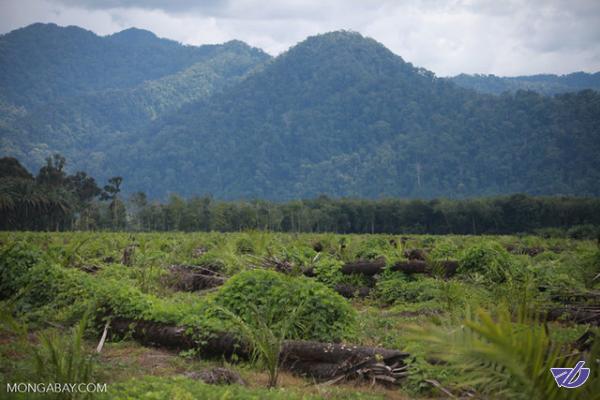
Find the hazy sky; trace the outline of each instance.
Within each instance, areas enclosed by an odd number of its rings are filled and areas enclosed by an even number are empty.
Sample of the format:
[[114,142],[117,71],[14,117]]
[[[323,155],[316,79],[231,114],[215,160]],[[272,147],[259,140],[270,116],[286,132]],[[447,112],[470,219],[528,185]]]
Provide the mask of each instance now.
[[232,39],[239,39],[275,55],[311,35],[339,29],[354,30],[379,41],[408,61],[431,70],[440,76],[468,73],[493,73],[499,75],[521,75],[539,73],[567,73],[581,70],[591,72],[600,71],[600,0],[482,0],[420,0],[330,0],[228,0],[224,1],[162,0],[0,0],[0,32],[4,33],[35,22],[54,22],[60,25],[78,25],[102,35],[113,33],[132,26],[149,30],[160,36],[188,44],[219,43]]

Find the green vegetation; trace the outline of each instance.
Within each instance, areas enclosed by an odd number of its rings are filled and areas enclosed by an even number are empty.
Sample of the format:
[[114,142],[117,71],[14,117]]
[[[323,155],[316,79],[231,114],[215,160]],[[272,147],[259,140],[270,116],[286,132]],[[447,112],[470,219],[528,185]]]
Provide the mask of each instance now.
[[480,92],[500,95],[505,92],[514,92],[520,90],[534,91],[546,95],[553,95],[562,93],[573,92],[589,89],[600,91],[600,72],[593,73],[577,72],[560,76],[549,74],[545,74],[528,76],[506,77],[500,77],[493,75],[484,75],[478,74],[472,75],[462,74],[449,78],[452,82],[462,87],[476,90]]
[[[103,92],[119,97],[118,89],[134,89],[123,99],[126,104],[129,97],[135,100],[135,90],[151,90],[161,83],[160,79],[167,77],[173,82],[177,73],[185,74],[200,68],[202,64],[207,65],[225,55],[239,52],[242,56],[252,56],[255,64],[270,57],[259,50],[252,49],[240,42],[233,41],[223,45],[185,46],[172,40],[160,39],[149,31],[133,28],[105,37],[100,37],[90,31],[74,26],[64,28],[53,24],[38,23],[0,36],[0,49],[2,72],[0,82],[3,98],[11,101],[18,107],[35,108],[54,101],[62,102],[74,97],[85,100],[86,95],[96,91],[102,105]],[[228,78],[247,69],[247,65],[235,63],[222,75]],[[198,85],[195,89],[203,89],[206,93],[211,88]],[[177,90],[184,89],[181,85],[174,85]],[[144,85],[148,81],[155,81],[150,85]],[[186,93],[190,94],[193,88],[188,88]],[[116,103],[116,109],[123,105]],[[145,96],[148,103],[153,102]],[[63,73],[68,68],[69,74]]]
[[[50,380],[92,379],[108,383],[109,393],[89,396],[93,398],[136,398],[143,392],[154,398],[232,397],[237,398],[391,398],[475,395],[501,398],[593,398],[598,392],[597,359],[600,311],[596,308],[599,287],[600,251],[594,241],[523,236],[429,236],[294,234],[254,232],[230,233],[64,233],[0,232],[0,262],[3,316],[0,332],[0,382],[31,380],[35,374]],[[293,376],[282,367],[281,350],[285,339],[307,339],[383,347],[409,352],[408,374],[399,387],[371,387],[345,383],[333,386],[316,385],[312,380]],[[134,363],[144,359],[132,350],[131,333],[110,334],[102,354],[90,356],[107,321],[120,320],[181,327],[193,341],[193,347],[182,353],[173,352],[159,355],[170,360],[158,373]],[[173,265],[191,265],[219,271],[226,281],[222,286],[195,292],[180,292],[169,279]],[[458,272],[448,279],[434,267],[428,275],[393,271],[396,262],[408,262],[404,251],[420,249],[427,263],[458,259]],[[547,368],[573,365],[580,357],[586,359],[593,375],[580,390],[569,392],[556,386]],[[232,333],[251,349],[251,358],[204,358],[203,347],[225,332]],[[251,386],[212,386],[181,374],[222,365],[237,369]],[[384,269],[374,276],[344,275],[342,265],[359,259],[386,263]],[[366,287],[371,290],[365,298],[346,300],[333,291],[340,284]],[[584,322],[568,312],[569,307],[591,310]],[[123,264],[122,254],[134,247],[127,265]],[[117,362],[110,355],[123,347]],[[311,267],[316,277],[301,276]],[[277,389],[268,391],[259,387],[277,385]]]
[[[39,168],[47,157],[58,152],[70,160],[74,170],[84,170],[103,182],[114,176],[123,176],[127,194],[144,192],[152,199],[165,199],[171,192],[187,196],[209,194],[218,199],[249,199],[288,200],[326,195],[335,197],[352,196],[373,199],[389,197],[425,198],[491,196],[510,194],[598,196],[600,93],[589,90],[550,97],[523,91],[496,97],[461,88],[405,61],[375,41],[351,32],[336,32],[310,37],[274,59],[237,41],[215,46],[183,46],[134,28],[105,38],[75,27],[37,24],[0,36],[0,155],[18,157],[30,170]],[[483,208],[482,216],[497,211],[493,208]]]
[[[150,202],[144,193],[136,193],[127,197],[122,194],[123,187],[127,186],[122,177],[112,177],[101,190],[94,179],[81,171],[69,176],[65,169],[66,161],[61,155],[53,155],[34,177],[15,158],[0,158],[0,229],[41,230],[93,230],[102,229],[140,231],[236,231],[247,229],[295,232],[477,234],[521,233],[534,233],[546,237],[568,237],[576,239],[594,239],[600,236],[600,201],[596,198],[508,196],[504,197],[458,200],[441,199],[432,201],[392,199],[377,200],[333,199],[323,196],[310,200],[279,203],[260,200],[223,202],[208,196],[185,199],[173,194],[166,203]],[[345,258],[373,259],[384,254],[390,260],[403,257],[393,245],[381,240],[372,240],[351,253],[347,251],[342,254]],[[327,283],[336,268],[336,261],[324,254],[318,255],[309,245],[297,253],[287,252],[288,257],[310,257],[321,279]],[[253,254],[255,243],[243,238],[230,251]],[[446,259],[449,250],[441,246],[433,251],[432,258]],[[326,244],[330,251],[343,250],[344,243],[332,241],[329,237]]]
[[249,344],[251,348],[251,362],[256,363],[261,363],[267,369],[269,377],[268,387],[273,388],[277,386],[279,375],[284,340],[293,337],[293,331],[296,326],[302,327],[297,318],[298,311],[301,310],[301,305],[291,309],[287,303],[285,310],[287,314],[284,316],[278,315],[278,309],[282,306],[281,301],[279,305],[274,303],[267,307],[263,307],[260,311],[256,306],[250,304],[251,313],[243,318],[226,308],[217,308],[239,328],[243,337]]
[[506,281],[510,275],[518,272],[517,266],[511,263],[511,259],[507,250],[497,243],[482,243],[482,244],[468,248],[460,258],[460,265],[459,272],[468,276],[472,279],[484,279],[494,283],[500,283]]
[[417,277],[419,278],[409,277],[401,273],[387,271],[378,280],[376,286],[375,296],[382,304],[407,303],[422,303],[441,298],[440,290],[442,283],[438,280],[433,278]]
[[[137,399],[146,398],[160,400],[170,400],[175,399],[180,400],[196,399],[219,400],[226,399],[257,400],[261,399],[270,400],[315,400],[323,398],[322,394],[307,394],[298,389],[294,390],[284,389],[275,390],[259,389],[249,389],[238,386],[219,386],[209,385],[181,377],[169,378],[146,377],[140,380],[127,381],[113,386],[110,394],[98,398],[105,399]],[[354,400],[382,399],[382,396],[372,395],[361,393],[353,393],[349,390],[344,392],[327,393],[330,398]]]
[[[430,341],[438,354],[450,361],[462,378],[465,388],[473,383],[482,388],[482,394],[486,396],[515,399],[588,399],[597,397],[600,389],[600,375],[597,368],[592,369],[589,384],[572,391],[559,390],[553,378],[548,372],[552,368],[569,368],[580,360],[581,355],[577,353],[565,355],[559,344],[551,340],[546,329],[529,315],[520,313],[516,322],[507,310],[501,310],[495,318],[488,313],[480,311],[476,317],[467,317],[464,328],[449,332],[442,330],[435,330],[431,333],[424,333],[423,339]],[[587,362],[596,360],[600,349],[599,344],[597,340]]]
[[[40,341],[39,346],[29,343],[29,334],[27,325],[21,324],[14,319],[10,310],[4,307],[0,311],[0,315],[4,328],[8,327],[11,333],[16,334],[16,340],[13,347],[22,351],[32,360],[34,365],[17,365],[13,377],[19,377],[19,382],[69,382],[73,383],[90,382],[98,375],[93,371],[98,361],[84,346],[84,333],[89,321],[87,315],[71,329],[71,335],[52,330],[39,333],[38,337]],[[47,399],[78,399],[91,398],[85,393],[53,393],[47,395]]]
[[[28,399],[31,393],[7,393],[7,383],[107,383],[108,393],[42,393],[39,399],[228,399],[397,398],[600,399],[600,188],[599,93],[592,90],[546,96],[573,88],[597,87],[597,75],[541,76],[509,79],[459,76],[455,82],[486,92],[509,91],[498,96],[465,89],[407,62],[373,40],[346,30],[310,37],[275,58],[237,41],[207,46],[185,46],[134,28],[104,38],[79,28],[36,24],[0,36],[0,398]],[[587,384],[573,391],[556,386],[549,368],[571,366],[584,359],[592,372]],[[232,377],[226,387],[215,371]]]
[[[256,315],[260,315],[264,318],[268,317],[268,325],[273,325],[273,329],[282,329],[275,322],[280,321],[284,325],[287,338],[299,338],[329,341],[338,341],[351,335],[355,321],[355,312],[342,297],[323,285],[304,277],[290,277],[273,271],[255,270],[238,273],[230,279],[219,291],[215,299],[216,303],[228,310],[247,324],[251,323],[256,320]],[[295,317],[291,326],[289,319],[290,310],[294,310]]]

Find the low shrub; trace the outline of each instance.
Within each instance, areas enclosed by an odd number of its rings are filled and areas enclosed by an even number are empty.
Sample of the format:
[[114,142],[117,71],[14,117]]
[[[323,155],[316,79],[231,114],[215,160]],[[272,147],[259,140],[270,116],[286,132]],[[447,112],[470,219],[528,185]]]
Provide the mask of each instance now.
[[597,239],[600,235],[600,228],[590,224],[583,225],[576,225],[567,230],[567,237],[574,239]]
[[0,250],[0,300],[6,299],[12,296],[21,288],[25,285],[27,279],[27,275],[30,269],[41,260],[42,255],[37,247],[21,242],[16,242],[6,246]]
[[451,241],[447,239],[439,239],[436,243],[432,250],[429,253],[429,257],[430,261],[441,260],[455,259],[457,255],[458,251],[457,245]]
[[541,228],[539,229],[533,230],[535,234],[543,238],[563,238],[567,235],[566,234],[565,230],[561,228]]
[[382,258],[390,265],[405,258],[403,254],[403,246],[398,244],[395,238],[385,236],[375,235],[363,240],[358,240],[355,237],[351,242],[348,251],[343,254],[344,261],[351,262],[358,260],[374,260]]
[[314,270],[316,275],[316,279],[320,282],[332,287],[339,283],[343,278],[343,274],[341,273],[341,269],[343,265],[343,262],[331,256],[327,255],[320,255],[314,263]]
[[239,273],[230,279],[217,293],[214,299],[216,304],[229,310],[247,321],[251,319],[253,314],[253,307],[273,316],[273,321],[285,321],[289,311],[299,307],[297,322],[299,328],[294,330],[291,334],[292,338],[301,339],[310,339],[328,341],[338,341],[352,334],[356,317],[355,312],[345,299],[324,285],[304,277],[291,277],[273,271],[261,270],[252,270]]
[[439,297],[440,293],[439,285],[439,281],[433,278],[417,276],[418,277],[411,277],[399,272],[385,271],[377,281],[375,289],[375,298],[384,304],[390,305],[398,302],[417,303],[433,300]]
[[180,324],[186,319],[206,330],[207,320],[202,317],[208,301],[191,294],[178,294],[168,298],[161,298],[154,295],[144,293],[130,280],[115,272],[90,275],[75,269],[65,268],[56,264],[40,262],[28,270],[20,281],[23,290],[14,301],[15,311],[31,322],[46,321],[73,322],[80,318],[90,305],[95,306],[97,316],[115,316],[134,319],[141,319],[174,324]]
[[236,243],[236,249],[238,254],[253,254],[255,251],[254,244],[249,238],[243,237],[239,239],[238,239]]
[[461,255],[459,259],[459,263],[458,274],[469,277],[481,277],[485,280],[496,283],[500,283],[506,281],[509,274],[514,273],[510,270],[513,266],[510,254],[499,244],[495,242],[482,242],[466,249]]

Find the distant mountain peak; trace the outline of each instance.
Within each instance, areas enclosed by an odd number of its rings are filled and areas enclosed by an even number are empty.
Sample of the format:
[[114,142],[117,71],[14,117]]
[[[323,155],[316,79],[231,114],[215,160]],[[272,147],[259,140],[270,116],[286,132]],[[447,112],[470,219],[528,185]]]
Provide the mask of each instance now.
[[373,39],[364,36],[358,32],[346,30],[337,30],[310,36],[297,44],[296,46],[310,45],[316,43],[323,43],[350,44],[372,44],[383,46]]
[[85,35],[98,36],[93,32],[75,25],[61,26],[54,23],[44,23],[38,22],[9,32],[0,36],[5,37],[30,37],[40,35],[64,35],[62,36],[72,35],[74,32]]
[[158,38],[154,33],[147,30],[132,27],[113,34],[108,37],[113,40],[135,42],[152,41],[158,39]]
[[381,57],[407,64],[401,57],[395,54],[387,48],[381,43],[369,37],[366,37],[357,32],[348,30],[339,30],[311,36],[310,36],[289,49],[285,54],[304,53],[307,51],[314,54],[320,53],[326,56],[329,53],[345,53],[352,52],[359,58],[361,54],[366,58],[374,56]]
[[360,33],[356,31],[348,30],[341,29],[341,30],[330,31],[324,33],[311,36],[308,38],[327,38],[348,39],[365,39],[365,37]]
[[267,58],[272,58],[265,51],[259,48],[252,46],[245,42],[240,40],[234,39],[235,40],[230,40],[221,45],[226,48],[239,50],[250,51],[263,55]]

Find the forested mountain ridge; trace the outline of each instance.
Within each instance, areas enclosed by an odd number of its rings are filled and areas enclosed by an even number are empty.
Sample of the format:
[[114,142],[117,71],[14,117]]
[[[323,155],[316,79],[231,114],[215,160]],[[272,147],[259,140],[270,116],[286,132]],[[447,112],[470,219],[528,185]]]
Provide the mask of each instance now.
[[[95,91],[132,88],[147,81],[157,79],[180,72],[196,63],[209,59],[226,48],[240,48],[244,46],[240,41],[221,45],[185,46],[171,40],[157,38],[152,32],[131,28],[109,36],[102,37],[76,26],[60,27],[54,24],[37,23],[0,36],[0,90],[2,97],[19,106],[43,105],[56,99],[80,95]],[[269,56],[257,49],[253,49],[257,58],[263,60]]]
[[0,37],[0,120],[0,151],[18,158],[31,168],[37,168],[49,153],[59,152],[68,156],[79,169],[104,170],[103,163],[110,163],[105,153],[106,147],[122,143],[122,136],[130,132],[143,133],[145,127],[161,115],[175,110],[190,102],[211,94],[235,82],[268,59],[269,55],[240,41],[231,41],[221,45],[187,46],[168,40],[158,38],[150,32],[132,28],[104,38],[77,27],[59,27],[53,24],[35,24]]
[[[177,193],[189,195],[199,188],[223,198],[251,197],[283,199],[315,196],[322,193],[338,196],[376,197],[387,196],[428,197],[490,195],[513,192],[526,192],[538,194],[575,193],[597,196],[599,163],[594,152],[599,150],[600,95],[590,91],[550,98],[525,92],[499,97],[473,93],[406,62],[377,42],[349,32],[335,32],[309,38],[267,64],[261,72],[249,76],[238,84],[206,101],[188,105],[185,111],[155,125],[151,140],[130,161],[136,165],[162,165],[160,169],[138,169],[132,172],[132,181],[136,183],[148,176]],[[118,160],[127,161],[123,154]]]
[[[123,135],[134,132],[143,134],[145,128],[162,115],[170,113],[191,102],[210,95],[235,82],[257,65],[257,59],[247,52],[226,49],[205,61],[196,63],[180,72],[157,80],[147,81],[133,88],[123,89],[110,89],[57,100],[49,104],[33,108],[25,118],[17,119],[12,125],[15,129],[12,134],[7,134],[5,139],[12,139],[25,154],[35,152],[35,148],[45,145],[76,160],[82,159],[90,169],[99,169],[94,158],[85,160],[87,153],[99,154],[109,145],[123,143]],[[41,154],[37,160],[28,160],[39,164],[43,159]]]
[[[260,198],[279,200],[322,195],[376,198],[390,196],[421,197],[464,197],[522,192],[533,194],[600,195],[600,95],[592,90],[550,97],[523,91],[499,96],[475,93],[404,61],[377,42],[355,33],[342,31],[310,37],[274,59],[239,42],[210,47],[211,54],[172,73],[132,84],[132,78],[115,78],[101,90],[92,89],[29,108],[22,105],[35,102],[0,101],[0,153],[17,157],[31,169],[38,167],[46,154],[60,150],[75,169],[84,169],[102,181],[113,175],[124,176],[124,191],[143,191],[156,198],[175,192],[185,195],[212,193],[217,199]],[[151,33],[134,30],[115,35],[118,39],[134,47],[151,39]],[[114,36],[100,39],[115,42]]]
[[521,90],[535,91],[541,94],[552,95],[563,93],[580,91],[587,89],[600,90],[600,72],[593,73],[578,72],[564,75],[543,74],[528,76],[506,77],[501,77],[493,75],[473,74],[462,74],[449,78],[453,82],[462,87],[473,89],[482,93],[499,94]]

